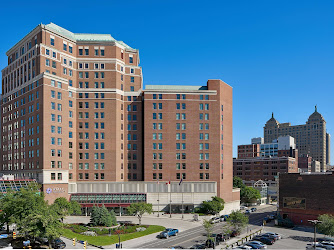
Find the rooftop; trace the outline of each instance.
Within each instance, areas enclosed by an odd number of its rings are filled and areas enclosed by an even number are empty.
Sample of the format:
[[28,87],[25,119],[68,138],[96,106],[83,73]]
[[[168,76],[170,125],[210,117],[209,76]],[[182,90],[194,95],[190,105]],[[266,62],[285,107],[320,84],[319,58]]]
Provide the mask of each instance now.
[[51,23],[44,26],[60,34],[61,35],[77,42],[95,42],[93,41],[100,42],[116,42],[123,46],[127,47],[125,48],[133,49],[122,41],[118,41],[115,39],[109,34],[99,34],[79,33],[74,33],[67,30],[53,23]]
[[198,86],[180,85],[146,85],[145,88],[145,90],[194,90],[208,90],[207,86]]

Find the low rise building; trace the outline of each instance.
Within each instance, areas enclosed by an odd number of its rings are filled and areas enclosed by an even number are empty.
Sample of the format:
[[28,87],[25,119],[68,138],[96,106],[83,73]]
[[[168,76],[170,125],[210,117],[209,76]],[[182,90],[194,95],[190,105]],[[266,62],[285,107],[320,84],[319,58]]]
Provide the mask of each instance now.
[[315,219],[322,214],[329,214],[334,215],[334,210],[333,206],[334,202],[334,197],[331,188],[334,184],[334,177],[333,172],[319,173],[288,173],[280,174],[279,179],[279,211],[283,218],[289,218],[296,224],[301,224],[310,225],[306,220]]

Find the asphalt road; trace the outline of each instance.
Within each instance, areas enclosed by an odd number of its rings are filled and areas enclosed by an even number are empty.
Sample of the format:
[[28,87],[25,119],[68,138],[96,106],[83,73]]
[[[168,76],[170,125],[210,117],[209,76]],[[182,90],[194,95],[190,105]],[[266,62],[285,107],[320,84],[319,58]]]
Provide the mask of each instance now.
[[[206,240],[205,231],[203,226],[199,226],[192,229],[181,232],[176,236],[171,237],[167,239],[160,239],[158,238],[150,242],[140,245],[135,248],[169,248],[177,246],[181,246],[185,248],[189,248],[194,245],[200,243],[204,243]],[[263,219],[265,216],[271,213],[277,209],[275,205],[271,207],[267,207],[263,209],[259,208],[258,211],[249,215],[249,225],[247,230],[252,230],[252,228],[257,226],[262,225]],[[222,228],[226,222],[215,223],[213,231],[215,233],[222,233]]]

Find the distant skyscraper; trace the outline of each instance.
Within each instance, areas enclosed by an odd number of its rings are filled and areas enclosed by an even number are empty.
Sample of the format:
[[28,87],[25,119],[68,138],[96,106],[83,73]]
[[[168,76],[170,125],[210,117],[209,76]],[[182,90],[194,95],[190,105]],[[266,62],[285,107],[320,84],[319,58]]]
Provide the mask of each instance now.
[[299,125],[291,126],[291,123],[280,123],[275,119],[273,113],[271,119],[268,120],[264,127],[264,139],[265,143],[271,142],[281,136],[289,135],[295,138],[296,147],[299,151],[299,155],[305,155],[309,154],[315,160],[319,161],[321,164],[321,171],[326,171],[326,162],[330,159],[326,157],[329,147],[329,143],[327,147],[326,122],[321,114],[317,111],[317,107],[315,107],[315,112],[311,114],[307,121],[305,125]]

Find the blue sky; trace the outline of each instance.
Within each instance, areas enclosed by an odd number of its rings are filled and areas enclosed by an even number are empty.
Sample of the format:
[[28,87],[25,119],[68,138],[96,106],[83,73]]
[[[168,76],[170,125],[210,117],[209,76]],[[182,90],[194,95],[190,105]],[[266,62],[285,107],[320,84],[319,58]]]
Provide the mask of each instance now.
[[[238,1],[116,1],[37,1],[32,2],[20,1],[2,3],[0,21],[2,36],[0,43],[0,68],[4,68],[7,61],[5,52],[39,23],[53,22],[75,33],[110,33],[116,40],[121,40],[133,47],[139,49],[145,84],[170,84],[205,85],[208,79],[221,79],[234,88],[234,153],[237,145],[249,143],[252,137],[263,136],[263,127],[273,111],[278,121],[296,124],[304,124],[316,106],[327,122],[327,130],[334,135],[333,95],[334,87],[334,40],[334,2],[329,0],[313,1],[304,0]],[[334,159],[334,144],[331,153]]]

